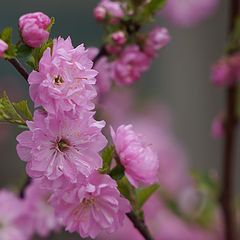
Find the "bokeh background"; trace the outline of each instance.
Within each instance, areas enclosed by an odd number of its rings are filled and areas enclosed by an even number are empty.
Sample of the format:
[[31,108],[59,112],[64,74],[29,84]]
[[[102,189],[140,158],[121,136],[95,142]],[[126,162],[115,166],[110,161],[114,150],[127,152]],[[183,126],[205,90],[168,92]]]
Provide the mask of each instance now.
[[[161,50],[150,71],[143,76],[142,80],[135,85],[139,96],[142,100],[153,100],[169,109],[172,120],[173,130],[188,156],[191,167],[206,170],[213,169],[220,170],[221,165],[222,145],[222,140],[214,141],[210,134],[211,121],[218,112],[222,110],[224,102],[224,91],[213,87],[210,81],[210,65],[222,54],[227,38],[229,0],[221,0],[217,11],[207,20],[192,28],[177,28],[159,17],[156,23],[168,28],[172,37],[172,41],[165,49]],[[13,26],[17,36],[17,23],[19,16],[25,13],[35,11],[42,11],[50,16],[55,16],[56,22],[52,31],[53,36],[71,36],[75,46],[80,43],[85,43],[86,47],[95,46],[100,46],[102,37],[102,29],[92,16],[92,10],[98,2],[97,0],[40,1],[34,0],[29,1],[1,0],[0,30],[6,26]],[[18,159],[15,148],[16,144],[15,138],[18,131],[14,126],[0,125],[0,187],[7,186],[20,185],[24,175],[24,164]],[[12,99],[19,100],[28,97],[27,83],[16,72],[11,65],[4,61],[0,61],[0,92],[6,89]],[[235,170],[237,187],[239,181],[240,160]]]

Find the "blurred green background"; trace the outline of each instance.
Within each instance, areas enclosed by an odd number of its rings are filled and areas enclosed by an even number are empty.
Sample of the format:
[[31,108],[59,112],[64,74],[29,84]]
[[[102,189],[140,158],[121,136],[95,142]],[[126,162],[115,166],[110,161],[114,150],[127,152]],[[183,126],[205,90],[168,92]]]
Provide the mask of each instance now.
[[[164,49],[160,51],[159,57],[155,61],[150,71],[136,85],[141,98],[155,98],[158,102],[167,106],[171,113],[175,133],[189,156],[191,166],[205,170],[212,169],[219,169],[221,165],[222,142],[213,140],[210,135],[210,128],[212,119],[223,107],[224,94],[223,90],[215,89],[210,82],[210,65],[222,54],[227,37],[228,19],[228,0],[222,0],[220,5],[215,14],[207,20],[195,27],[186,29],[176,28],[159,17],[156,23],[169,28],[172,39],[171,43]],[[35,11],[41,11],[50,16],[54,16],[56,20],[52,33],[53,36],[61,36],[66,37],[70,35],[75,46],[81,42],[88,46],[101,46],[102,32],[101,25],[97,24],[92,16],[93,7],[99,2],[97,0],[39,1],[34,0],[28,1],[1,0],[0,30],[6,26],[13,26],[16,36],[18,17],[25,13]],[[15,148],[16,142],[15,138],[18,130],[13,126],[0,125],[0,150],[1,154],[0,181],[0,188],[7,185],[20,184],[24,171],[24,163],[18,159]],[[16,72],[11,65],[4,61],[0,61],[0,92],[6,89],[12,99],[22,99],[28,97],[27,84]],[[239,174],[240,162],[234,171]],[[72,236],[67,240],[79,239]],[[240,180],[239,175],[236,184]]]

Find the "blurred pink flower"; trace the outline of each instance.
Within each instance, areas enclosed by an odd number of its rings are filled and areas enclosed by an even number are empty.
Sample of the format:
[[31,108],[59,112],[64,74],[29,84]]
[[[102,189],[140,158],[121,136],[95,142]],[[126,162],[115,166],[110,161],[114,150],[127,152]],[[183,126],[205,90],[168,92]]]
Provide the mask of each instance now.
[[41,12],[35,12],[33,13],[29,13],[24,15],[20,17],[19,22],[19,28],[23,41],[29,46],[33,48],[37,48],[41,46],[44,42],[46,42],[49,36],[48,28],[51,22],[51,20],[48,16]]
[[168,30],[165,28],[157,27],[150,31],[148,35],[145,43],[144,50],[150,57],[154,57],[156,54],[157,50],[161,49],[162,48],[168,44],[170,40],[170,36]]
[[212,123],[211,130],[211,134],[213,138],[218,139],[222,138],[223,137],[225,133],[224,121],[224,117],[221,113],[220,115],[216,116],[214,119]]
[[[96,85],[98,92],[99,93],[103,93],[109,91],[111,87],[112,83],[112,77],[113,79],[112,72],[112,63],[109,62],[107,57],[103,56],[95,62],[94,67],[93,67],[98,73],[96,77]],[[99,49],[93,47],[88,49],[88,55],[91,60],[92,60],[96,57],[99,52]]]
[[3,240],[29,240],[32,234],[32,224],[25,206],[23,201],[17,198],[17,196],[13,193],[9,191],[5,190],[1,189],[3,190],[0,190],[0,239]]
[[165,7],[163,11],[164,15],[168,19],[174,24],[178,26],[185,27],[190,27],[204,20],[212,14],[216,9],[218,5],[219,1],[220,0],[203,0],[199,1],[195,0],[168,0]]
[[132,128],[132,125],[122,125],[115,131],[111,128],[111,134],[116,150],[121,162],[125,169],[125,174],[128,179],[133,186],[137,187],[141,185],[141,184],[146,185],[151,184],[157,181],[158,170],[159,166],[159,160],[157,154],[153,150],[150,144],[147,144],[144,140],[144,136],[135,133]]
[[123,45],[126,41],[126,37],[124,32],[122,31],[116,31],[118,32],[114,32],[111,36],[113,41],[118,44],[121,45]]
[[53,208],[49,205],[48,200],[50,196],[50,191],[49,193],[46,189],[42,189],[41,186],[40,182],[37,180],[33,180],[26,190],[25,195],[24,201],[26,202],[27,208],[28,211],[31,216],[31,220],[33,224],[33,229],[34,233],[35,233],[42,237],[46,237],[49,236],[52,231],[57,231],[60,229],[60,225],[59,225],[55,216]]
[[223,57],[216,63],[212,66],[211,78],[214,85],[219,86],[230,86],[240,79],[240,54],[238,53],[235,54],[230,56],[225,56]]
[[122,52],[118,59],[114,61],[113,66],[113,77],[116,82],[121,85],[129,85],[133,83],[138,80],[141,76],[142,73],[148,70],[151,61],[150,59],[144,52],[140,51],[139,47],[136,45],[130,45],[125,48]]
[[100,232],[105,231],[111,233],[117,230],[122,225],[125,215],[125,213],[130,211],[130,205],[127,199],[121,197],[115,181],[108,175],[102,175],[95,171],[94,173],[84,180],[81,176],[76,184],[70,184],[64,188],[62,188],[54,193],[51,197],[50,201],[56,212],[56,214],[65,227],[66,231],[73,232],[79,232],[80,236],[84,238],[89,236],[94,239]]
[[[94,10],[94,15],[96,19],[100,21],[105,19],[106,15],[107,15],[111,17],[111,22],[114,23],[115,23],[124,16],[124,13],[120,2],[108,0],[101,0],[97,7]],[[105,13],[104,11],[105,9]]]
[[96,81],[95,77],[98,72],[92,69],[93,63],[89,58],[88,54],[83,45],[78,46],[77,48],[73,48],[70,37],[65,40],[63,38],[54,39],[52,54],[50,47],[44,52],[39,64],[39,71],[33,71],[30,75],[28,79],[30,86],[30,95],[36,106],[42,105],[49,113],[55,114],[59,112],[65,112],[70,116],[77,117],[79,113],[82,109],[93,109],[94,105],[91,101],[96,95],[96,91],[94,86]]
[[106,146],[106,139],[101,132],[101,131],[105,124],[103,121],[97,121],[92,118],[94,113],[88,112],[82,113],[82,116],[74,120],[70,119],[63,115],[54,116],[48,116],[46,119],[46,114],[39,111],[35,111],[33,122],[28,121],[27,124],[30,130],[22,132],[17,138],[18,143],[17,150],[19,157],[23,160],[27,162],[27,173],[33,178],[45,176],[48,180],[53,180],[57,179],[63,175],[73,182],[76,182],[76,178],[79,172],[87,176],[95,169],[102,167],[102,160],[98,153]]
[[4,41],[0,39],[0,58],[2,58],[3,57],[5,52],[8,48],[8,44],[4,42]]

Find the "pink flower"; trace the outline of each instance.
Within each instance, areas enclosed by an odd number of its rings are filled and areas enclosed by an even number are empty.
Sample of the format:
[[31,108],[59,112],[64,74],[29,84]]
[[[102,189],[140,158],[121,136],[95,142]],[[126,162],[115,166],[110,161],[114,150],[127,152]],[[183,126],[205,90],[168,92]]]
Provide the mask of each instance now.
[[96,20],[100,21],[104,20],[107,14],[107,12],[105,8],[101,6],[97,6],[94,10],[94,16]]
[[211,78],[214,85],[219,86],[227,86],[232,85],[234,81],[233,76],[233,75],[231,67],[226,59],[222,59],[216,63],[212,68]]
[[204,0],[200,1],[192,0],[168,0],[165,8],[164,9],[164,15],[173,23],[178,26],[185,27],[190,27],[200,22],[205,19],[214,12],[219,2],[219,0]]
[[78,182],[64,187],[55,192],[51,197],[50,202],[54,208],[57,216],[65,227],[66,231],[73,232],[79,232],[82,238],[90,236],[91,238],[95,238],[101,231],[114,232],[123,224],[125,213],[130,211],[130,205],[128,201],[120,196],[116,183],[109,175],[102,175],[96,172],[95,172],[85,180],[79,177]]
[[31,220],[33,223],[34,232],[40,236],[42,237],[46,237],[53,231],[58,231],[60,227],[55,216],[53,208],[48,204],[48,200],[50,196],[50,191],[49,193],[46,189],[42,189],[39,181],[37,180],[33,180],[26,190],[25,199],[27,207],[29,214],[31,214]]
[[122,31],[116,31],[118,32],[114,32],[111,37],[112,37],[112,40],[118,44],[121,45],[125,44],[126,40],[126,37],[124,32]]
[[[112,81],[112,62],[111,64],[108,60],[108,58],[103,56],[95,62],[94,67],[94,68],[98,73],[98,75],[96,77],[96,86],[99,93],[103,93],[109,91],[110,87],[111,89]],[[89,58],[93,60],[98,53],[100,49],[94,48],[93,47],[88,49]]]
[[212,123],[211,130],[211,134],[213,138],[218,139],[222,138],[224,136],[225,132],[224,120],[224,116],[221,114],[217,116],[214,119]]
[[122,125],[117,129],[116,134],[111,128],[111,134],[116,150],[121,162],[125,169],[125,174],[131,184],[137,187],[142,184],[151,184],[157,181],[157,178],[159,166],[159,160],[157,155],[152,149],[151,145],[145,143],[142,135],[137,135],[133,130],[131,125]]
[[101,20],[100,21],[105,19],[106,15],[109,15],[111,18],[111,23],[115,23],[119,21],[124,15],[124,13],[120,2],[108,0],[101,0],[101,1],[95,9],[94,11],[94,15],[97,20]]
[[19,28],[23,41],[29,46],[33,48],[37,48],[41,46],[44,42],[46,42],[49,36],[48,28],[51,23],[51,19],[48,16],[41,12],[36,12],[34,13],[29,13],[24,15],[20,17],[19,22]]
[[22,133],[18,135],[17,140],[19,143],[17,146],[17,151],[21,159],[27,162],[27,173],[33,178],[45,176],[48,180],[55,180],[64,175],[74,183],[79,172],[87,176],[95,169],[102,167],[102,160],[98,153],[106,146],[106,140],[101,131],[105,124],[103,121],[98,122],[92,118],[94,113],[88,112],[84,112],[79,118],[74,120],[62,115],[55,116],[55,115],[46,117],[46,114],[36,110],[33,122],[26,122],[30,130]]
[[39,63],[39,71],[33,71],[30,75],[28,80],[30,85],[30,95],[37,106],[41,105],[50,113],[66,112],[70,116],[78,117],[79,112],[83,109],[93,109],[94,105],[91,101],[96,95],[96,91],[94,87],[95,81],[96,71],[92,69],[93,63],[89,58],[86,50],[82,44],[76,48],[73,48],[70,38],[65,39],[59,38],[54,40],[52,54],[50,47],[45,51]]
[[5,52],[8,48],[8,44],[4,42],[4,41],[0,39],[0,58],[2,58],[3,57]]
[[25,240],[30,239],[30,238],[32,234],[32,227],[31,222],[25,207],[24,202],[16,197],[12,192],[5,190],[0,190],[0,239],[5,240]]
[[114,63],[113,68],[113,76],[117,83],[123,85],[129,85],[133,83],[138,80],[141,76],[142,73],[146,71],[149,67],[150,63],[150,59],[147,55],[140,51],[139,47],[136,45],[132,45],[125,48],[119,57]]
[[144,47],[144,51],[151,57],[153,57],[156,55],[156,51],[162,48],[167,45],[170,40],[170,36],[168,30],[165,28],[157,27],[154,29],[148,34],[146,42]]

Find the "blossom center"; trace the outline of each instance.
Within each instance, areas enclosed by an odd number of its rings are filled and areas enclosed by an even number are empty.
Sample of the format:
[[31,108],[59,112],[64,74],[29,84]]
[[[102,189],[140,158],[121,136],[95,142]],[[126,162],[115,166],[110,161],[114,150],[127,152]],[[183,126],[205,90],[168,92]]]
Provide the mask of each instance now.
[[66,140],[62,139],[58,141],[57,144],[57,148],[60,152],[64,152],[65,151],[69,148],[69,144]]
[[64,83],[64,82],[63,78],[59,75],[55,76],[53,80],[54,80],[54,84],[59,86],[60,85],[63,83]]
[[94,204],[95,203],[95,199],[93,198],[84,198],[81,204],[85,207],[87,207]]

